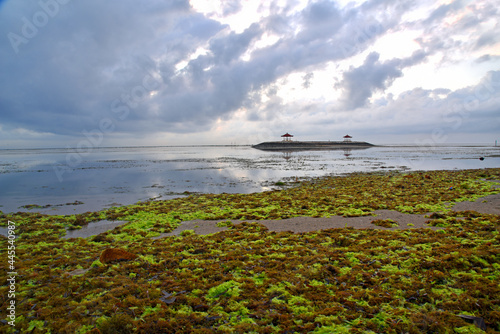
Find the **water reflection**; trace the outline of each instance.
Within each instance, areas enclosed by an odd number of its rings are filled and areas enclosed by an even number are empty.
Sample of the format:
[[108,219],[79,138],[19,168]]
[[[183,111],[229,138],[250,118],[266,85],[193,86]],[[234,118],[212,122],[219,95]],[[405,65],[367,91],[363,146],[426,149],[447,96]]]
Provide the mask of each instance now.
[[290,151],[284,151],[283,154],[283,158],[288,161],[290,158],[291,160],[292,154],[292,152]]
[[350,157],[353,153],[352,154],[353,151],[370,149],[372,147],[362,147],[360,148],[334,148],[319,150],[321,149],[312,150],[314,149],[290,149],[282,150],[276,149],[270,150],[266,150],[264,151],[271,152],[281,152],[282,154],[282,158],[287,161],[291,159],[292,157],[297,156],[301,156],[296,154],[299,153],[303,153],[308,152],[310,153],[314,151],[331,151],[338,152],[342,151],[344,156],[346,157]]
[[94,222],[87,224],[89,225],[84,226],[80,229],[74,230],[67,230],[66,235],[61,238],[67,239],[72,238],[84,238],[97,235],[113,229],[118,226],[128,223],[128,221],[115,221],[101,220],[103,221]]
[[[53,166],[65,166],[68,150],[0,150],[0,210],[4,212],[26,211],[21,205],[36,204],[42,206],[51,204],[49,208],[32,210],[52,214],[71,214],[97,210],[112,206],[125,205],[151,199],[166,199],[183,196],[192,193],[243,193],[258,192],[270,189],[269,185],[286,178],[299,178],[383,170],[415,170],[483,168],[500,167],[499,147],[437,147],[433,148],[380,146],[374,147],[316,151],[260,151],[247,146],[234,147],[161,147],[139,148],[109,148],[95,149],[80,162],[67,170],[59,181]],[[82,203],[78,205],[62,205],[66,203]],[[479,157],[485,158],[482,162]]]

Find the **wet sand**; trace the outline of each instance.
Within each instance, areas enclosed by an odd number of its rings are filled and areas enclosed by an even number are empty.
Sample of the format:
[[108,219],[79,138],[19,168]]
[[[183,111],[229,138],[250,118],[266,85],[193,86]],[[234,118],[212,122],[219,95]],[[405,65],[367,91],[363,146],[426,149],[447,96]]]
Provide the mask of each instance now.
[[[179,235],[186,230],[193,230],[196,234],[205,235],[222,231],[227,229],[227,227],[219,227],[216,223],[230,221],[234,224],[238,224],[244,222],[256,222],[265,226],[271,231],[279,232],[284,231],[290,231],[298,233],[315,231],[334,228],[342,228],[351,227],[357,229],[377,229],[394,230],[414,228],[429,228],[435,230],[441,228],[430,226],[424,223],[431,219],[427,217],[430,213],[424,214],[406,214],[390,210],[375,210],[372,216],[351,217],[335,216],[328,218],[297,217],[279,220],[219,220],[215,221],[199,220],[195,220],[182,222],[180,226],[173,231],[156,237],[157,238]],[[500,215],[500,194],[494,194],[479,199],[474,202],[461,202],[454,205],[450,210],[457,211],[476,211],[480,213]],[[399,226],[390,228],[381,227],[371,223],[375,220],[384,220],[391,219],[399,223]]]
[[[327,218],[299,217],[277,220],[199,220],[185,221],[172,232],[162,234],[154,239],[180,235],[183,231],[192,230],[197,234],[204,235],[220,232],[229,229],[226,227],[216,226],[220,222],[230,222],[234,224],[239,224],[243,222],[256,222],[265,226],[271,231],[279,232],[284,231],[290,231],[296,233],[301,233],[336,228],[375,229],[396,230],[414,228],[429,228],[435,230],[441,228],[430,226],[424,223],[430,220],[427,216],[431,213],[421,214],[407,214],[389,210],[374,210],[370,216],[352,217],[334,216]],[[454,211],[476,211],[480,213],[500,215],[500,194],[495,194],[480,198],[473,202],[458,202],[450,209]],[[102,221],[88,224],[81,229],[67,231],[67,234],[62,238],[76,238],[80,237],[84,238],[100,234],[119,226],[129,222],[124,221]],[[388,228],[375,225],[371,221],[390,219],[400,224],[396,227]],[[0,227],[0,235],[7,236],[8,232],[7,227]]]

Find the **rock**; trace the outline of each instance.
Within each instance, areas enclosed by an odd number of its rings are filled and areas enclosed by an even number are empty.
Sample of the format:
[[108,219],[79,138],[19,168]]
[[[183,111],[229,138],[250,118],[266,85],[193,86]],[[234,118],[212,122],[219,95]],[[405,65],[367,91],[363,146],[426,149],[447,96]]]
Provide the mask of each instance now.
[[473,322],[474,325],[484,331],[486,331],[486,325],[484,319],[480,317],[476,317],[468,315],[464,315],[462,314],[457,316],[460,317],[466,320]]
[[124,250],[116,248],[108,248],[110,249],[105,249],[101,254],[99,259],[102,264],[107,263],[115,261],[132,260],[137,258],[137,255],[134,254]]
[[72,276],[76,276],[85,274],[89,269],[77,269],[67,273],[68,275]]

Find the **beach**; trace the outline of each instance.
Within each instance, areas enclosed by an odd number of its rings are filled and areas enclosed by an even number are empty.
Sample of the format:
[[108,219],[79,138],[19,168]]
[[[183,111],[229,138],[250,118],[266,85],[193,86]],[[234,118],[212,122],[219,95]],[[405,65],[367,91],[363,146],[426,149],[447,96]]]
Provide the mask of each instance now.
[[[71,215],[49,215],[33,212],[2,214],[0,224],[15,226],[15,298],[8,300],[8,286],[0,287],[4,303],[15,300],[16,330],[66,333],[115,332],[132,333],[174,332],[178,333],[283,332],[333,332],[337,333],[454,331],[471,332],[484,329],[492,333],[500,331],[500,300],[498,257],[500,253],[498,234],[500,227],[498,209],[500,168],[451,171],[357,173],[346,176],[327,176],[296,183],[284,189],[246,194],[195,194],[163,201],[159,200]],[[123,222],[98,235],[64,238],[70,229],[75,231],[102,221]],[[0,236],[1,248],[7,247],[10,239]]]
[[36,333],[59,334],[227,334],[238,333],[261,334],[341,334],[500,333],[500,38],[498,1],[331,1],[327,0],[261,1],[225,0],[134,1],[0,0],[1,53],[0,102],[0,270],[0,334]]
[[[279,232],[290,231],[294,233],[300,233],[337,228],[372,229],[388,229],[395,230],[415,228],[427,228],[435,230],[439,228],[426,224],[431,213],[423,214],[404,214],[397,211],[385,210],[374,210],[370,216],[351,217],[337,216],[326,218],[298,217],[276,220],[260,220],[248,221],[262,224],[271,232]],[[480,198],[473,202],[461,202],[452,206],[450,210],[457,211],[473,211],[485,214],[500,215],[500,194],[495,194]],[[186,230],[193,230],[195,234],[204,235],[220,232],[228,228],[216,225],[224,220],[215,221],[207,220],[195,220],[184,222],[172,232],[159,236],[160,237],[179,235]],[[398,222],[398,226],[388,227],[382,227],[371,223],[376,220],[386,220],[388,219]],[[242,220],[232,220],[231,224],[239,224],[243,222]]]

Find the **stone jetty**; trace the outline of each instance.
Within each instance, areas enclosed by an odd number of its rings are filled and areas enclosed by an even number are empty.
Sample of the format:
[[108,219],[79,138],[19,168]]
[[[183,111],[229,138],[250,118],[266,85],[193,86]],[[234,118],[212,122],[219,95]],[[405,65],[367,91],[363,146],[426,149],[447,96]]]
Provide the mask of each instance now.
[[254,148],[262,150],[276,151],[289,150],[321,150],[344,149],[361,149],[376,146],[372,144],[367,142],[353,141],[273,141],[271,142],[264,142],[251,146]]

